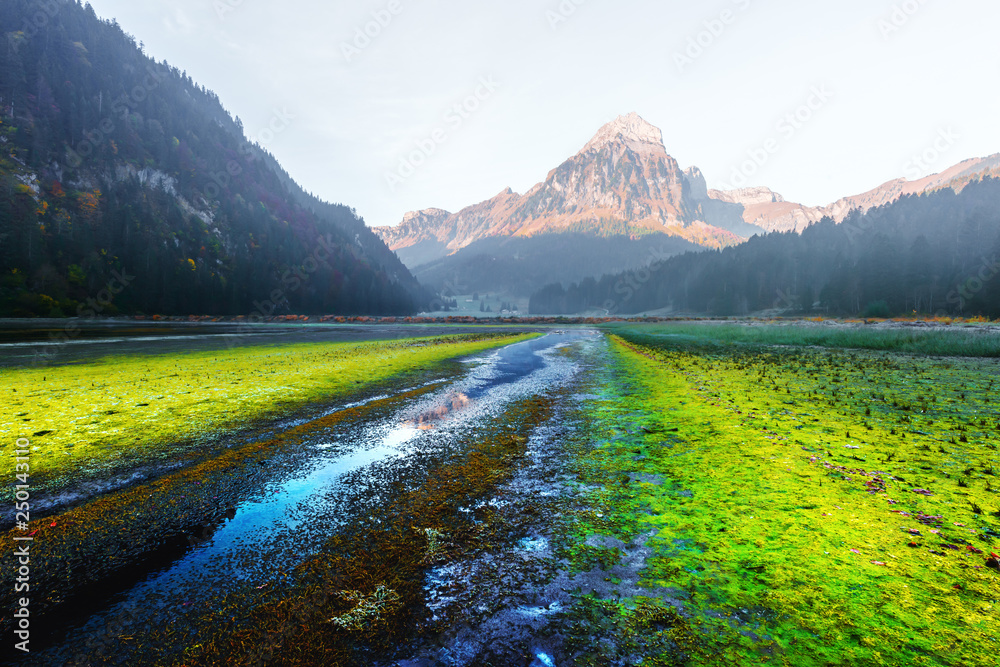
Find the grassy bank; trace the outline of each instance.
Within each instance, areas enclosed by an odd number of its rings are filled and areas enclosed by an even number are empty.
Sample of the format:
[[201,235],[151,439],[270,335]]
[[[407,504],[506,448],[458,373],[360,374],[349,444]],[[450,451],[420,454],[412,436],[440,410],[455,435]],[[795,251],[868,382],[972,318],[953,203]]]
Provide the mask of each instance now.
[[[31,441],[32,486],[59,486],[79,476],[101,474],[176,456],[180,445],[197,447],[200,441],[281,416],[308,405],[347,396],[398,375],[427,368],[453,357],[472,354],[527,338],[513,335],[471,335],[372,343],[301,344],[281,347],[256,347],[178,355],[111,357],[83,365],[0,370],[3,389],[2,409],[7,418],[0,425],[0,440],[12,446],[17,438],[26,437]],[[0,466],[0,478],[14,480],[14,459],[7,457]]]
[[[614,339],[612,367],[603,394],[590,411],[592,436],[600,445],[579,460],[580,482],[601,489],[591,494],[598,511],[576,517],[577,548],[572,557],[580,570],[601,562],[610,567],[623,554],[594,546],[596,535],[628,541],[644,536],[651,551],[644,570],[645,584],[656,596],[587,601],[588,613],[625,634],[633,633],[643,665],[675,664],[672,656],[687,655],[693,664],[876,665],[991,665],[1000,646],[1000,573],[986,566],[991,551],[1000,552],[1000,483],[996,478],[1000,438],[994,384],[997,363],[991,360],[935,359],[880,353],[795,349],[771,350],[725,345],[708,351],[680,337],[647,335],[644,330]],[[595,644],[589,664],[615,664]]]
[[707,349],[737,345],[752,346],[813,346],[836,349],[851,349],[885,351],[935,356],[981,357],[1000,357],[1000,333],[994,328],[965,328],[950,330],[939,328],[904,327],[892,328],[869,325],[823,324],[764,324],[674,323],[653,325],[608,325],[607,330],[655,345],[666,344]]

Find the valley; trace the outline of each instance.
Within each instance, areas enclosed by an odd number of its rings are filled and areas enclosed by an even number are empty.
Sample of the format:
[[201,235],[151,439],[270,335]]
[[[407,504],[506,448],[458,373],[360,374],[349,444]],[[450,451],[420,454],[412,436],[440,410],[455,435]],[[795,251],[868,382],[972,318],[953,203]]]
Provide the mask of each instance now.
[[[896,179],[860,195],[845,197],[825,207],[811,207],[791,202],[763,185],[730,190],[711,189],[698,166],[683,170],[665,148],[662,131],[632,112],[605,125],[582,149],[522,196],[508,188],[494,198],[453,213],[438,208],[410,213],[397,226],[374,229],[422,283],[447,297],[465,289],[502,292],[510,300],[532,300],[529,310],[533,315],[595,313],[628,314],[657,311],[686,315],[749,315],[779,309],[800,315],[812,312],[814,304],[840,315],[861,313],[874,299],[851,307],[844,303],[831,304],[819,293],[828,277],[780,276],[791,267],[816,264],[816,260],[802,260],[797,252],[783,247],[780,264],[762,263],[763,282],[772,283],[753,290],[757,298],[719,296],[723,303],[680,304],[675,296],[658,294],[639,303],[623,304],[621,295],[635,292],[635,276],[680,266],[679,276],[656,280],[656,292],[683,280],[685,295],[692,288],[726,292],[731,284],[695,276],[715,260],[712,249],[733,256],[760,242],[776,246],[790,234],[812,239],[822,227],[836,226],[852,247],[864,237],[888,236],[904,250],[922,235],[950,234],[943,221],[958,227],[971,221],[966,205],[950,211],[944,201],[951,193],[963,198],[976,197],[965,191],[993,183],[1000,173],[1000,155],[967,160],[938,174],[912,180]],[[897,209],[909,212],[917,207],[934,214],[933,224],[918,231],[879,223]],[[988,212],[989,230],[973,244],[976,249],[996,243],[995,211]],[[827,259],[840,249],[812,240],[808,250]],[[942,268],[940,273],[961,281],[964,266]],[[558,287],[570,293],[562,299],[543,294]],[[948,302],[943,292],[938,303],[953,313],[957,301]],[[929,302],[914,309],[923,314],[935,312]],[[897,315],[911,312],[892,304],[887,313]],[[800,282],[814,290],[807,296],[796,291]],[[894,268],[897,280],[906,269]]]
[[[559,665],[731,664],[748,660],[788,664],[877,664],[892,655],[928,665],[979,664],[995,648],[1000,504],[994,473],[1000,433],[992,400],[1000,338],[992,331],[835,330],[820,335],[800,326],[621,325],[544,331],[518,339],[517,331],[382,343],[304,344],[236,349],[246,371],[211,370],[218,382],[239,371],[253,377],[254,391],[239,390],[231,407],[218,396],[196,421],[176,409],[151,415],[136,433],[146,455],[129,454],[116,435],[102,447],[66,449],[74,441],[98,442],[78,429],[91,408],[81,405],[41,406],[31,427],[53,432],[31,437],[34,515],[23,532],[31,536],[36,664],[290,664],[479,665],[550,660]],[[141,471],[123,485],[93,485],[63,506],[42,504],[74,485],[57,468],[68,452],[98,479]],[[338,382],[287,396],[281,417],[246,404],[273,387],[310,387],[308,359]],[[47,368],[44,386],[30,368],[5,370],[8,383],[57,391],[61,378],[82,368],[97,380],[102,361]],[[167,365],[186,377],[224,351],[118,359],[114,367]],[[402,352],[405,364],[353,386],[352,365]],[[937,356],[934,346],[966,351],[964,357]],[[214,391],[203,378],[197,396]],[[24,398],[45,402],[38,388]]]
[[1000,653],[1000,127],[996,124],[997,3],[751,3],[604,3],[564,0],[457,3],[194,0],[3,0],[0,4],[0,529],[0,665],[16,667],[724,667],[988,667]]

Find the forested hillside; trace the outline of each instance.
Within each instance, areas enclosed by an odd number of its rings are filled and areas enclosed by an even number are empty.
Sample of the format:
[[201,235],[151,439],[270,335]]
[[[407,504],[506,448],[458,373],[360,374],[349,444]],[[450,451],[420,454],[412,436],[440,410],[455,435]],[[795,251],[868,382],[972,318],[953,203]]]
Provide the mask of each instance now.
[[639,268],[686,251],[699,251],[697,246],[683,239],[662,234],[647,234],[633,238],[626,235],[594,236],[577,232],[568,232],[561,234],[544,234],[532,237],[488,238],[475,242],[451,256],[416,268],[414,272],[422,284],[438,289],[446,295],[493,291],[527,297],[540,286],[561,280],[581,280],[587,277],[628,268]]
[[717,251],[689,253],[654,264],[647,270],[635,271],[570,285],[551,284],[533,295],[530,312],[538,314],[571,314],[597,308],[622,315],[664,309],[690,314],[741,315],[774,309],[797,313],[821,312],[836,315],[884,316],[916,313],[932,314],[1000,316],[1000,180],[988,178],[968,185],[959,195],[950,189],[906,198],[863,214],[853,213],[841,225],[828,218],[798,233],[788,232],[753,238],[739,246]]
[[427,297],[409,272],[348,207],[323,203],[300,189],[269,154],[246,140],[241,123],[226,111],[217,96],[174,67],[146,56],[136,41],[113,21],[101,21],[90,6],[71,0],[4,0],[0,5],[3,42],[0,46],[0,316],[48,316],[131,313],[246,315],[255,312],[362,314],[407,314],[418,308]]

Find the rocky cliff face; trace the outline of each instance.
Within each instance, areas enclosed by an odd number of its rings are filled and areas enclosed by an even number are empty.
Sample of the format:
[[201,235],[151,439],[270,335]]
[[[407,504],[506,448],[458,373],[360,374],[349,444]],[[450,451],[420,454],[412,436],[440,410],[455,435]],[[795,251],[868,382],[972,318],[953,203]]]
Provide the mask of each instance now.
[[765,232],[800,231],[823,217],[821,209],[808,207],[787,201],[779,194],[766,187],[751,187],[728,191],[709,190],[709,198],[742,207],[742,218],[748,224]]
[[670,235],[711,249],[736,244],[758,233],[800,231],[826,217],[842,222],[854,208],[864,211],[893,202],[904,196],[950,187],[959,190],[971,181],[989,175],[1000,176],[1000,155],[965,161],[944,172],[918,180],[896,179],[865,193],[841,199],[826,207],[812,207],[789,201],[767,187],[752,187],[729,191],[710,190],[701,171],[696,166],[682,171],[676,160],[666,152],[661,131],[634,113],[622,116],[602,127],[583,149],[547,175],[546,179],[521,196],[508,188],[491,199],[454,213],[433,209],[407,214],[400,226],[376,228],[377,232],[411,269],[453,254],[477,241],[497,237],[531,237],[547,234],[578,232],[599,237],[636,236],[652,232]]
[[1000,153],[988,157],[966,160],[940,173],[916,180],[897,179],[886,183],[872,190],[862,194],[844,198],[820,210],[837,221],[842,221],[851,210],[858,209],[865,211],[894,202],[904,196],[921,194],[949,188],[959,192],[972,181],[991,176],[995,177],[1000,175]]
[[782,203],[786,200],[779,194],[774,192],[769,188],[765,187],[750,187],[741,189],[726,191],[713,190],[709,191],[709,196],[720,201],[747,206],[777,203]]
[[967,160],[939,173],[917,180],[895,179],[864,193],[843,198],[825,207],[811,207],[787,201],[780,195],[765,187],[757,187],[728,191],[711,190],[708,195],[714,199],[744,207],[743,219],[748,223],[769,232],[800,231],[825,217],[841,222],[856,208],[864,212],[874,208],[892,203],[905,196],[922,194],[950,187],[959,193],[969,182],[991,176],[1000,176],[1000,153],[989,157]]
[[[487,201],[448,215],[436,209],[408,215],[398,227],[376,229],[409,266],[453,253],[478,240],[497,236],[524,237],[566,232],[581,232],[598,236],[638,235],[658,231],[711,248],[739,243],[745,237],[727,227],[734,225],[745,231],[738,207],[711,202],[701,172],[695,168],[683,173],[676,160],[665,151],[661,131],[633,113],[605,125],[581,151],[548,174],[546,179],[521,196],[508,189]],[[711,220],[702,204],[707,203],[719,220]]]
[[740,241],[737,236],[706,221],[698,203],[691,193],[690,181],[675,159],[666,152],[660,131],[635,114],[628,114],[604,126],[582,150],[549,174],[545,181],[528,192],[512,216],[510,229],[515,235],[526,236],[563,231],[581,231],[598,235],[624,235],[648,232],[663,232],[705,245],[716,247]]

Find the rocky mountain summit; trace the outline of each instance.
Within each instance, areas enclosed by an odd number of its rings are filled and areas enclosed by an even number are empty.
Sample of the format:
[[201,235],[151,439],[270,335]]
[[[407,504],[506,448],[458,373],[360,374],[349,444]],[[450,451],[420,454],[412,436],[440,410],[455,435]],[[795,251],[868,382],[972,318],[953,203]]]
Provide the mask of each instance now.
[[545,234],[576,232],[597,236],[637,236],[650,233],[665,233],[708,247],[720,247],[741,242],[747,230],[737,205],[711,201],[701,172],[695,168],[683,172],[675,159],[666,152],[661,131],[633,112],[607,124],[577,153],[547,175],[546,179],[521,196],[508,188],[491,199],[451,214],[436,208],[408,214],[400,226],[377,228],[378,232],[409,266],[416,266],[456,252],[476,241],[492,237],[532,237]]
[[950,187],[958,191],[977,179],[1000,175],[1000,155],[965,161],[939,174],[915,180],[895,179],[867,192],[841,199],[827,206],[810,206],[788,201],[780,194],[763,185],[727,191],[710,189],[699,167],[682,168],[665,147],[662,131],[633,112],[606,123],[578,153],[550,172],[546,178],[522,195],[508,188],[492,198],[454,213],[434,208],[407,214],[400,226],[375,228],[387,245],[412,269],[449,256],[483,240],[501,238],[531,238],[549,234],[580,233],[595,237],[639,237],[649,234],[664,234],[706,248],[731,247],[759,233],[801,231],[828,216],[841,223],[852,210],[868,211],[906,197]]

